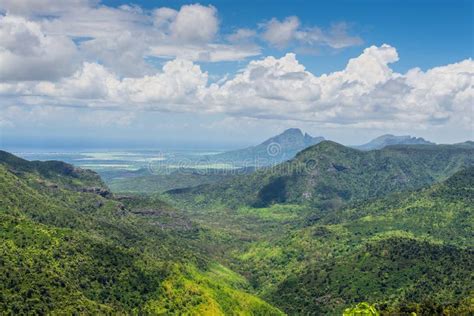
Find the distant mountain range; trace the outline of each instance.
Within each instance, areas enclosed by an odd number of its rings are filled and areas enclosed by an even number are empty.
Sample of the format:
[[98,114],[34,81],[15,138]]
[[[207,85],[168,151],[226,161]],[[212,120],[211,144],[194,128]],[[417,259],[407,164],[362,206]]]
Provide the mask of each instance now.
[[[325,140],[323,136],[313,137],[307,133],[303,133],[299,128],[290,128],[280,134],[270,138],[258,145],[236,150],[234,150],[206,157],[206,159],[212,162],[220,162],[231,163],[238,166],[244,165],[247,166],[266,166],[292,159],[299,152],[309,147],[317,144]],[[385,147],[393,145],[434,145],[435,143],[426,140],[420,137],[413,137],[409,135],[399,136],[388,134],[377,137],[364,145],[350,146],[353,148],[365,151],[377,149],[382,149]]]
[[171,194],[188,195],[202,194],[214,201],[220,200],[232,206],[247,205],[262,207],[277,203],[308,203],[322,209],[335,207],[346,202],[381,196],[389,192],[419,188],[444,179],[463,168],[474,165],[474,148],[470,142],[452,145],[402,145],[387,147],[381,150],[361,151],[330,141],[324,141],[299,152],[293,159],[270,168],[262,169],[251,174],[231,178],[215,184],[170,191]]
[[402,136],[398,136],[389,134],[387,134],[378,137],[365,144],[357,146],[352,147],[361,150],[368,150],[381,149],[387,146],[394,145],[424,145],[422,144],[431,145],[435,144],[420,137],[413,137],[409,135]]
[[319,143],[325,140],[324,137],[313,137],[307,133],[303,134],[301,130],[297,128],[291,128],[278,135],[270,138],[258,145],[236,150],[230,151],[206,157],[211,161],[218,161],[239,164],[243,164],[248,166],[253,165],[258,165],[262,166],[269,165],[291,159],[300,151],[308,147]]

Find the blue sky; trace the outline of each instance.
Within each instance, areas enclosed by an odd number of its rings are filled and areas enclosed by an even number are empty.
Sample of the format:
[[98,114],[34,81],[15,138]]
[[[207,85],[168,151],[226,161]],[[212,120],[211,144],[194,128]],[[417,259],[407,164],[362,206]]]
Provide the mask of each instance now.
[[75,0],[67,5],[57,0],[46,0],[43,4],[28,0],[0,0],[0,32],[5,40],[0,43],[0,97],[0,137],[4,147],[27,146],[32,142],[45,146],[61,144],[124,147],[135,145],[140,147],[165,145],[182,146],[234,147],[258,142],[288,127],[299,127],[308,132],[348,144],[357,144],[383,133],[411,134],[439,142],[456,142],[473,138],[472,88],[473,68],[473,1],[271,1],[101,1]]
[[[363,1],[340,0],[330,1],[270,1],[266,0],[252,1],[225,1],[198,1],[204,5],[212,5],[218,8],[223,30],[229,34],[237,28],[253,27],[264,21],[276,17],[280,19],[293,15],[299,17],[303,23],[328,26],[336,22],[348,22],[356,33],[362,37],[366,46],[387,43],[394,46],[403,58],[392,67],[396,70],[402,72],[414,67],[426,69],[442,64],[450,63],[472,57],[473,53],[473,1],[463,1],[415,0],[411,1],[381,0]],[[298,57],[308,69],[317,74],[338,70],[344,67],[348,59],[360,54],[361,47],[354,47],[337,52],[323,53],[316,55],[302,55]],[[116,6],[133,3],[145,8],[152,9],[158,5],[179,9],[182,5],[192,3],[188,1],[114,1],[103,1],[105,5]],[[204,68],[218,72],[224,72],[238,66],[233,63],[224,65],[204,64]],[[285,51],[266,48],[263,55],[281,56]]]
[[[332,23],[343,21],[351,24],[355,32],[362,37],[366,46],[387,43],[396,47],[403,58],[392,68],[398,71],[405,71],[415,66],[424,69],[465,59],[473,56],[473,1],[439,1],[435,0],[411,1],[381,0],[363,1],[300,1],[269,1],[201,1],[198,3],[214,5],[218,8],[220,17],[223,22],[223,29],[229,32],[240,27],[252,27],[266,20],[276,17],[280,19],[293,15],[299,17],[303,23],[328,26]],[[301,60],[312,72],[321,73],[342,69],[350,57],[357,56],[360,52],[360,46],[330,54],[328,53],[315,56],[301,56]],[[152,8],[155,3],[177,9],[188,1],[135,1],[139,6]],[[283,51],[267,49],[265,55],[281,55]],[[104,1],[111,5],[127,4],[127,1]]]

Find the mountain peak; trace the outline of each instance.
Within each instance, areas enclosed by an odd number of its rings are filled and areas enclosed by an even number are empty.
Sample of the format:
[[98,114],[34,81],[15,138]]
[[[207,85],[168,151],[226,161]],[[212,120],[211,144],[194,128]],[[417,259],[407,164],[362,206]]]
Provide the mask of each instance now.
[[284,131],[279,135],[294,135],[303,136],[303,135],[302,131],[298,128],[289,128]]
[[271,143],[277,143],[281,146],[292,147],[296,147],[294,146],[300,147],[303,149],[308,146],[310,146],[320,142],[325,139],[322,137],[313,137],[307,133],[303,134],[303,132],[298,128],[289,128],[282,132],[282,133],[268,139],[260,145],[267,145]]
[[384,134],[376,138],[365,144],[358,146],[354,146],[354,148],[362,150],[368,150],[381,149],[387,146],[394,145],[414,145],[435,144],[420,137],[413,137],[410,135],[403,135],[399,136],[390,134]]
[[308,155],[312,155],[316,153],[329,152],[357,152],[357,150],[345,146],[339,143],[329,140],[322,140],[322,141],[315,144],[298,153],[296,157],[305,157]]
[[325,139],[322,137],[313,137],[307,133],[303,134],[300,128],[290,128],[285,130],[281,133],[266,140],[258,145],[214,155],[209,159],[227,159],[236,162],[246,161],[247,166],[249,161],[256,161],[258,158],[261,166],[265,162],[269,164],[280,162],[293,158],[300,151],[308,147],[317,144]]

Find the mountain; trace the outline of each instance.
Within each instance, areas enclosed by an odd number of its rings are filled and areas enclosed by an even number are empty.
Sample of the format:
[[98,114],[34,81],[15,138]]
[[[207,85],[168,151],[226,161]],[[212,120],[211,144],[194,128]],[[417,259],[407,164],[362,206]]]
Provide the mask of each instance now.
[[[418,162],[418,169],[426,169],[437,176],[428,181],[442,181],[413,190],[405,188],[402,192],[384,193],[375,198],[352,200],[337,204],[299,205],[288,203],[256,208],[240,204],[231,209],[224,204],[232,197],[229,189],[211,196],[200,187],[200,193],[190,195],[184,206],[192,218],[213,232],[214,237],[206,242],[215,249],[223,249],[221,255],[234,271],[246,276],[259,296],[290,315],[341,315],[345,309],[360,302],[368,302],[384,315],[471,315],[474,311],[472,305],[472,282],[470,272],[473,268],[474,256],[472,231],[474,219],[474,166],[464,168],[463,156],[472,157],[472,151],[458,152],[460,147],[467,148],[468,143],[458,146],[433,146],[430,150],[425,146],[395,146],[371,153],[361,152],[364,159],[376,154],[384,157],[398,155],[410,165]],[[360,152],[334,143],[322,143],[306,150],[312,154],[341,155],[340,151]],[[239,197],[244,199],[251,191],[244,185],[256,185],[246,176],[234,189],[233,195],[245,190]],[[374,174],[371,166],[367,171],[379,186],[384,186],[385,178]],[[362,177],[358,185],[348,186],[348,192],[357,192],[359,186],[369,185],[373,189],[376,185],[368,184]],[[393,168],[398,159],[386,159],[385,168]],[[406,179],[415,180],[425,173],[419,170]],[[222,192],[226,194],[219,202],[214,201]],[[212,204],[199,203],[206,198],[211,199]],[[449,162],[437,165],[437,161],[445,159]],[[321,174],[328,166],[324,165]],[[426,157],[434,156],[432,161]],[[447,173],[451,176],[440,176]]]
[[270,168],[262,169],[251,174],[233,177],[216,184],[204,185],[192,188],[168,191],[177,198],[192,199],[196,196],[201,196],[200,200],[223,203],[230,206],[248,205],[262,207],[277,203],[289,203],[308,204],[322,208],[337,208],[345,203],[384,195],[391,192],[419,188],[447,178],[464,167],[474,165],[474,147],[465,144],[453,145],[397,145],[387,147],[381,150],[361,151],[344,146],[331,141],[324,141],[302,151],[293,159]]
[[361,150],[368,150],[381,149],[387,146],[394,145],[433,145],[434,143],[427,141],[421,137],[417,138],[418,137],[412,137],[408,135],[404,136],[398,136],[387,134],[378,137],[365,144],[357,146],[352,147]]
[[112,194],[96,173],[64,163],[27,161],[0,150],[0,314],[61,314],[228,315],[341,315],[345,309],[366,302],[385,315],[472,315],[473,226],[474,142],[452,145],[397,145],[374,151],[361,151],[325,141],[302,151],[290,161],[246,175],[230,178],[221,183],[180,190],[168,196]]
[[135,197],[118,197],[110,193],[96,173],[61,162],[30,162],[0,151],[0,314],[11,315],[36,314],[200,314],[223,315],[232,313],[245,314],[279,315],[283,313],[249,292],[250,287],[244,278],[218,263],[199,241],[200,229],[190,221],[176,213],[175,209],[159,199]]
[[0,150],[0,163],[8,167],[9,171],[19,176],[24,176],[30,174],[36,174],[42,181],[51,182],[51,185],[60,185],[72,190],[81,191],[85,191],[90,190],[99,192],[104,195],[110,194],[106,186],[98,174],[90,170],[77,168],[70,164],[60,161],[48,161],[44,162],[40,161],[28,161],[13,155],[13,154]]
[[216,161],[225,162],[240,166],[254,166],[252,165],[265,166],[270,165],[293,158],[298,152],[310,146],[319,143],[325,139],[322,137],[313,137],[306,133],[304,135],[301,130],[297,128],[291,128],[278,135],[270,138],[262,143],[258,145],[242,149],[227,152],[206,157],[211,161]]

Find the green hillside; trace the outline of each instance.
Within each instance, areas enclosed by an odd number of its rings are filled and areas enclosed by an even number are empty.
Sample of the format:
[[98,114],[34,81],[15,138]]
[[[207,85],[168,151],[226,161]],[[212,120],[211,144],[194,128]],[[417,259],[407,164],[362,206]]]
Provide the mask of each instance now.
[[472,234],[474,230],[474,167],[457,173],[442,183],[419,191],[400,193],[383,198],[365,202],[333,212],[314,212],[301,226],[279,237],[271,236],[271,243],[266,240],[257,242],[236,257],[243,272],[247,270],[249,281],[262,291],[262,295],[289,314],[324,314],[334,311],[341,311],[346,307],[362,301],[376,303],[377,308],[386,313],[405,314],[416,312],[420,315],[432,315],[444,312],[448,315],[466,315],[474,310],[473,300],[474,240]]
[[[294,160],[280,166],[290,166],[317,161],[312,168],[320,178],[305,172],[293,174],[292,193],[268,204],[228,203],[224,198],[213,200],[214,195],[190,192],[166,196],[142,194],[128,195],[112,194],[95,173],[58,162],[29,162],[4,152],[0,152],[0,310],[2,314],[94,314],[235,315],[339,315],[362,302],[367,302],[383,315],[468,315],[474,312],[473,262],[474,200],[474,168],[470,167],[472,147],[468,144],[452,146],[396,146],[370,152],[361,152],[328,141],[301,152]],[[235,194],[234,199],[245,198],[238,188],[245,192],[259,180],[272,182],[274,174],[269,169],[231,180],[236,191],[220,191],[213,194]],[[309,189],[313,185],[318,197],[310,200],[298,199],[299,185]],[[347,198],[340,194],[341,190],[348,190]],[[262,193],[257,191],[252,198],[258,198]]]
[[203,185],[194,188],[174,190],[168,192],[176,197],[188,200],[190,204],[200,201],[208,203],[220,202],[233,207],[244,205],[263,207],[276,203],[298,203],[308,204],[323,209],[336,209],[345,203],[379,196],[396,191],[416,189],[444,179],[463,168],[474,164],[474,147],[468,144],[452,145],[400,145],[387,147],[381,150],[363,151],[352,149],[330,141],[325,141],[299,152],[294,159],[271,168],[260,170],[252,174],[234,177],[212,185]]
[[187,214],[204,228],[213,235],[207,234],[205,240],[233,270],[245,275],[259,296],[291,315],[340,315],[345,309],[364,301],[372,303],[384,315],[410,315],[415,312],[419,315],[467,315],[474,312],[473,264],[474,260],[473,238],[474,224],[474,167],[459,171],[443,181],[421,189],[394,193],[378,198],[354,202],[336,209],[328,210],[307,205],[277,204],[265,208],[242,207],[230,208],[223,203],[215,203],[205,208],[181,201],[177,204],[188,210]]
[[[0,298],[0,314],[131,314],[205,314],[214,315],[227,314],[231,311],[244,314],[278,315],[282,313],[257,297],[247,293],[249,288],[245,279],[214,261],[197,242],[198,227],[188,221],[185,225],[157,225],[171,220],[173,210],[161,201],[117,198],[111,195],[95,173],[75,168],[67,164],[56,162],[28,162],[3,152],[0,157]],[[153,222],[145,216],[140,215],[144,210],[153,211]]]

